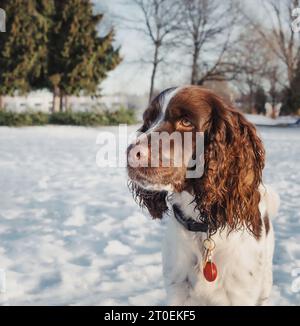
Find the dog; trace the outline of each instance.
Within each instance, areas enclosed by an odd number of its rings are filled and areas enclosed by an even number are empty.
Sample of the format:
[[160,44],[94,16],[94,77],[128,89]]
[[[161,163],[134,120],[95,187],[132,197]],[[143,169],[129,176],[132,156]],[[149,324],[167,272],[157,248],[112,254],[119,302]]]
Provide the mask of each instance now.
[[[263,144],[254,126],[241,113],[211,91],[197,86],[185,86],[165,90],[152,101],[143,116],[143,123],[136,141],[129,146],[127,151],[128,171],[130,182],[130,189],[139,205],[146,208],[154,219],[168,218],[163,248],[163,272],[169,305],[185,306],[206,305],[267,305],[272,288],[272,264],[274,248],[274,233],[271,219],[277,214],[279,206],[279,196],[269,187],[262,183],[262,174],[265,164],[265,152]],[[198,159],[195,155],[195,135],[199,133],[203,135],[204,149],[202,154],[203,160],[203,173],[200,177],[187,178],[187,173],[191,168],[185,162],[180,166],[162,166],[163,157],[168,156],[171,162],[178,143],[170,146],[170,153],[164,153],[159,144],[159,165],[151,166],[152,145],[151,140],[155,133],[166,133],[170,135],[175,132],[183,136],[187,133],[192,134],[192,150],[188,151],[191,159]],[[142,142],[142,137],[148,141]]]

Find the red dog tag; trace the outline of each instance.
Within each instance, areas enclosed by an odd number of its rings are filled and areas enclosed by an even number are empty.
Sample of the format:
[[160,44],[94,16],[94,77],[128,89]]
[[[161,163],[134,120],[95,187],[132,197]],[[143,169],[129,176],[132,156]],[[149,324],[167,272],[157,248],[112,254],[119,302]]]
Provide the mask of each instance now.
[[205,266],[203,270],[203,272],[205,279],[209,282],[214,282],[216,280],[217,276],[217,268],[215,264],[209,261],[208,261]]

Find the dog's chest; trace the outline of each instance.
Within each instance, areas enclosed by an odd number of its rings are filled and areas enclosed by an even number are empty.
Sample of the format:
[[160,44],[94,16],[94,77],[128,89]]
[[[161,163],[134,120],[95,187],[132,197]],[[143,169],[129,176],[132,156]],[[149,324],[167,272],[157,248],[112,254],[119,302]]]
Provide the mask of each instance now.
[[198,259],[197,265],[190,264],[187,274],[187,278],[189,289],[190,305],[238,305],[242,304],[247,305],[255,305],[260,294],[261,284],[261,278],[263,266],[262,254],[258,251],[240,252],[242,251],[228,248],[222,249],[217,248],[213,256],[213,261],[217,267],[218,275],[217,279],[213,282],[209,282],[205,279],[203,271],[205,263],[202,255],[197,257]]
[[174,304],[201,305],[254,305],[259,297],[262,279],[264,264],[264,256],[262,248],[249,234],[239,233],[233,234],[228,237],[224,234],[214,236],[214,240],[216,244],[216,248],[213,253],[212,258],[217,267],[218,273],[217,279],[213,282],[209,282],[204,278],[203,269],[205,263],[204,258],[205,251],[202,244],[207,235],[203,234],[193,235],[189,232],[185,230],[173,219],[171,219],[168,226],[163,252],[164,274],[167,288],[173,288],[170,292],[177,292],[184,302],[174,302]]

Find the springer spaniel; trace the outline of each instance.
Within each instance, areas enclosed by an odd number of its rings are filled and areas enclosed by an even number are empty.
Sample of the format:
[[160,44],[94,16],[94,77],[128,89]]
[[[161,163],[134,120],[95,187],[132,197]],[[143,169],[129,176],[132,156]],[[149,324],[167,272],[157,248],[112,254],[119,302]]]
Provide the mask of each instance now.
[[[279,205],[279,197],[272,189],[262,184],[262,172],[265,162],[265,151],[261,140],[258,136],[255,127],[239,112],[227,104],[212,92],[197,86],[187,86],[166,90],[154,99],[143,115],[144,123],[140,131],[149,142],[145,145],[140,142],[141,134],[135,143],[128,147],[128,175],[131,180],[129,184],[135,198],[141,206],[146,207],[153,218],[160,219],[165,215],[169,216],[163,248],[163,270],[169,305],[262,305],[267,303],[272,287],[272,262],[274,247],[274,236],[271,219],[277,212]],[[171,134],[176,131],[182,134],[189,132],[193,135],[193,149],[196,133],[204,132],[204,172],[200,178],[187,178],[188,165],[163,167],[159,158],[160,166],[151,167],[150,160],[152,154],[150,140],[154,132]],[[160,150],[159,156],[174,155],[174,144],[169,154],[164,153]],[[150,164],[145,166],[141,162]]]

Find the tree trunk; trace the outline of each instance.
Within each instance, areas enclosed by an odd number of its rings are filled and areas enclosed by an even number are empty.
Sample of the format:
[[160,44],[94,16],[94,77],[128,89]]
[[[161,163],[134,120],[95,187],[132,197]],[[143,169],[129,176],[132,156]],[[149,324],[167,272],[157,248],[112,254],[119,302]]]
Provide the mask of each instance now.
[[59,105],[59,110],[60,112],[64,112],[64,93],[62,92],[60,92]]
[[157,66],[158,65],[154,65],[153,68],[151,77],[151,81],[150,92],[149,97],[149,101],[150,103],[153,97],[154,89],[154,83],[156,74]]
[[156,45],[154,56],[153,66],[151,78],[150,92],[149,97],[149,102],[151,102],[152,98],[153,98],[154,90],[155,79],[157,70],[158,62],[158,56],[159,46]]
[[198,60],[199,52],[197,48],[195,47],[193,55],[192,69],[191,80],[191,85],[197,85],[198,83]]
[[68,95],[65,95],[64,102],[65,109],[66,111],[70,111],[69,105],[68,102]]
[[255,105],[254,94],[254,90],[252,86],[250,89],[249,97],[250,95],[250,112],[248,113],[255,113],[254,110]]
[[199,81],[198,79],[196,85],[201,86],[203,86],[205,81],[202,77]]
[[294,79],[295,71],[291,65],[290,64],[286,64],[288,65],[288,76],[289,86],[291,89],[292,85]]
[[0,95],[0,111],[4,110],[3,109],[3,97],[4,96]]
[[58,112],[59,110],[59,105],[60,91],[58,87],[55,87],[53,93],[53,98],[52,109],[52,113]]

